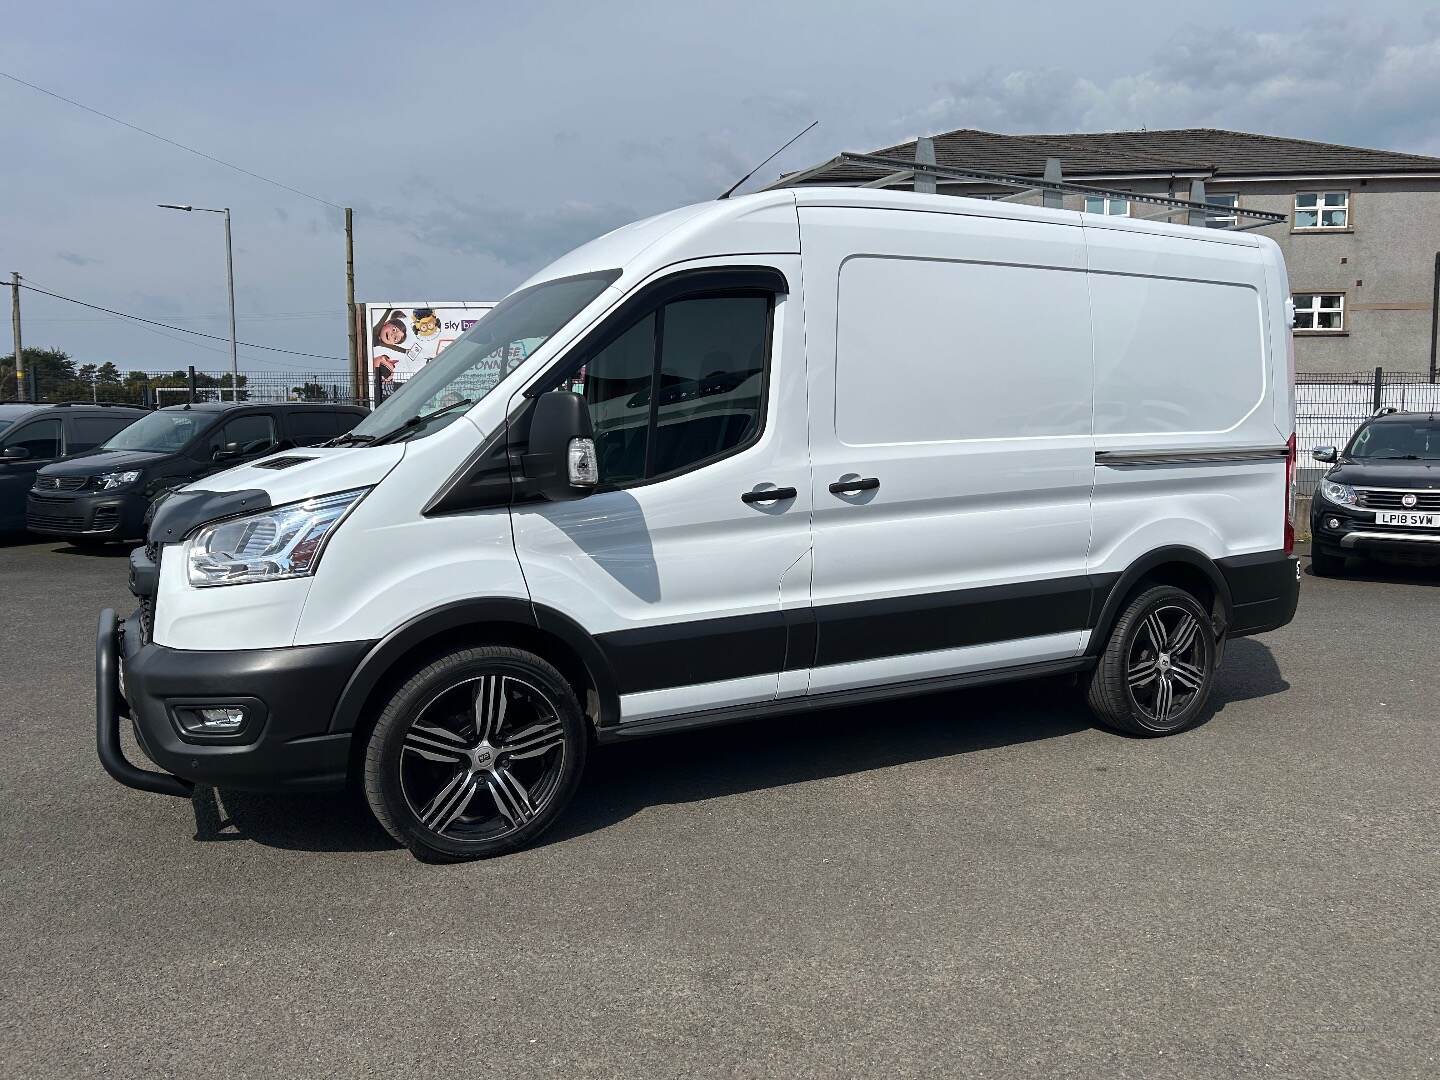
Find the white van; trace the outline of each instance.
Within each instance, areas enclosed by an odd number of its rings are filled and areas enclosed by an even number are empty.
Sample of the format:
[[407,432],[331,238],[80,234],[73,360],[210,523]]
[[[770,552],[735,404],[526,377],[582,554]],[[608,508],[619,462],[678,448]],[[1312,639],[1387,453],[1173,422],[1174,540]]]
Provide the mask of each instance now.
[[[102,613],[97,652],[99,750],[107,770],[131,787],[183,795],[195,784],[274,790],[326,789],[361,781],[379,821],[418,855],[439,860],[491,855],[524,846],[556,819],[576,788],[590,742],[1004,680],[1080,672],[1099,722],[1137,736],[1175,733],[1201,721],[1225,639],[1287,624],[1299,595],[1290,521],[1294,438],[1286,275],[1275,243],[1250,235],[946,196],[854,189],[784,190],[685,208],[622,228],[567,255],[525,283],[348,435],[211,476],[161,502],[131,572],[141,609],[122,623]],[[125,715],[160,773],[133,767],[121,754],[118,721]]]

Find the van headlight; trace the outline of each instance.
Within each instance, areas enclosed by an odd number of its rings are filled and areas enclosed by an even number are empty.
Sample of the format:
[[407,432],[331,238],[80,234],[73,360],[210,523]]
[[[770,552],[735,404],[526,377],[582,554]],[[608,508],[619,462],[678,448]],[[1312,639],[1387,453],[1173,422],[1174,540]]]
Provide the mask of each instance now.
[[1321,492],[1325,499],[1335,504],[1343,506],[1355,506],[1357,502],[1356,492],[1352,486],[1338,483],[1322,478],[1320,486]]
[[218,522],[201,528],[189,542],[187,560],[189,584],[196,588],[285,579],[313,574],[329,537],[369,488],[332,494]]

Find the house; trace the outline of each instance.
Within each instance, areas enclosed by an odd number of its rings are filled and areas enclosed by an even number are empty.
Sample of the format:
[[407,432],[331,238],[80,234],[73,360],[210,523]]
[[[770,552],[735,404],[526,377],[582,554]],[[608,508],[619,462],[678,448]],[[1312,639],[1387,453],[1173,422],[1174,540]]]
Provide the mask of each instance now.
[[[932,137],[937,165],[1039,179],[1049,159],[1058,159],[1066,182],[1126,192],[1191,199],[1200,194],[1208,204],[1285,214],[1288,222],[1254,229],[1277,240],[1284,253],[1294,297],[1297,370],[1309,373],[1363,372],[1379,367],[1397,371],[1430,372],[1436,361],[1435,305],[1440,294],[1440,158],[1216,129],[1194,129],[1013,136],[963,128]],[[887,167],[838,160],[781,178],[777,186],[833,184],[911,187],[914,180]],[[1093,213],[1167,217],[1165,211],[1123,198],[1066,194],[1064,205]],[[938,192],[990,198],[1014,195],[1014,190],[938,176]],[[915,162],[915,140],[872,152],[876,156]],[[1230,227],[1236,219],[1218,216],[1209,220],[1210,227]],[[1203,331],[1204,312],[1191,312],[1196,330]]]

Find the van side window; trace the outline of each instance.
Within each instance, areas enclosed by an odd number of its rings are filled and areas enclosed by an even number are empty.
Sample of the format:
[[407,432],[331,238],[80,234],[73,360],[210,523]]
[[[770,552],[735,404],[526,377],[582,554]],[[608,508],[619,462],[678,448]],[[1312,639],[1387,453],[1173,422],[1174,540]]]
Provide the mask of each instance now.
[[72,439],[70,440],[68,452],[72,454],[91,450],[109,439],[129,425],[133,418],[127,417],[95,417],[79,416],[71,418]]
[[253,414],[238,417],[228,422],[209,438],[209,452],[212,457],[216,451],[226,448],[230,444],[237,444],[240,453],[247,454],[263,452],[276,444],[275,425],[273,417],[266,414]]
[[737,450],[757,438],[763,425],[765,362],[772,298],[769,294],[745,293],[678,298],[647,314],[593,354],[560,388],[581,394],[589,404],[604,485],[612,487],[668,476]]
[[27,425],[12,434],[4,444],[6,448],[19,446],[27,450],[31,461],[43,461],[59,457],[61,450],[61,424],[59,419],[38,421]]

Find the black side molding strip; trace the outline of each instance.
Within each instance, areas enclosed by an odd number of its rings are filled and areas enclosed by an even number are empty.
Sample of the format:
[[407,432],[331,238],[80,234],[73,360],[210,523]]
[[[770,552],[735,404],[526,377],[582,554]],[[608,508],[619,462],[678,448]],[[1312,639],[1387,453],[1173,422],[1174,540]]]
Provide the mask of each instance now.
[[1114,468],[1158,465],[1231,463],[1287,460],[1289,453],[1287,446],[1253,446],[1120,451],[1095,451],[1095,465]]

